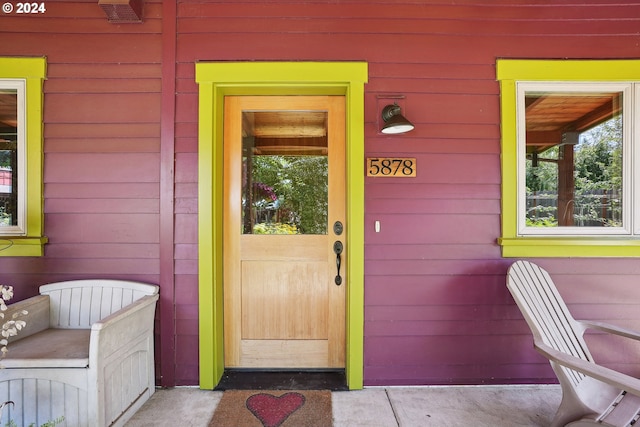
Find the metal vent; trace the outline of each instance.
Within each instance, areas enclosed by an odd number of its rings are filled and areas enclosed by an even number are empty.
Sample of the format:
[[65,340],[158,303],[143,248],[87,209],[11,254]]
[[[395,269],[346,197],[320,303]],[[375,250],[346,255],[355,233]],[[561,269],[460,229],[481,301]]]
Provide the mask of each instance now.
[[98,3],[107,16],[109,21],[113,23],[137,23],[142,22],[142,18],[143,0],[99,0]]

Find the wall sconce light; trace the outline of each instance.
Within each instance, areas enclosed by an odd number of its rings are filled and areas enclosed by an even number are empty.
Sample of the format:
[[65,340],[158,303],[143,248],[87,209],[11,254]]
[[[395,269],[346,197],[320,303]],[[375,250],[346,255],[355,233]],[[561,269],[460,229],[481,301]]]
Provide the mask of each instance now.
[[392,104],[386,105],[382,111],[382,118],[384,122],[381,132],[385,134],[399,134],[408,132],[414,129],[414,125],[402,115],[400,106],[396,103]]

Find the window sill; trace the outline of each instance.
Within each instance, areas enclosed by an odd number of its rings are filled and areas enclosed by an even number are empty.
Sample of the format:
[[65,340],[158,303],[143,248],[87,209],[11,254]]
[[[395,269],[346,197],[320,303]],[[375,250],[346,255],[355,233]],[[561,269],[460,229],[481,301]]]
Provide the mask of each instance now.
[[625,237],[557,237],[533,237],[499,238],[498,243],[502,248],[502,256],[506,258],[521,257],[640,257],[640,239]]
[[24,237],[0,236],[0,257],[39,257],[44,255],[44,246],[48,241],[48,237]]

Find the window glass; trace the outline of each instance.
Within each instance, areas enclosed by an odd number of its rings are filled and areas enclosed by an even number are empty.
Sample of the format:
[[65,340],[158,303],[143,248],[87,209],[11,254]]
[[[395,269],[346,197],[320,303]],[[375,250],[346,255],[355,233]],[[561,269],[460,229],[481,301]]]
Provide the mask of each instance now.
[[579,90],[541,84],[523,84],[519,99],[519,105],[524,125],[519,128],[519,144],[521,172],[522,177],[519,192],[521,203],[519,218],[521,234],[607,234],[629,233],[629,202],[623,190],[628,186],[624,168],[625,143],[624,120],[624,89],[602,90],[601,85],[582,85]]
[[243,116],[243,159],[242,234],[327,234],[328,202],[327,113],[319,111],[307,112],[254,112],[244,111]]
[[0,80],[0,234],[24,234],[24,198],[23,187],[24,171],[22,166],[24,161],[24,82],[19,80]]

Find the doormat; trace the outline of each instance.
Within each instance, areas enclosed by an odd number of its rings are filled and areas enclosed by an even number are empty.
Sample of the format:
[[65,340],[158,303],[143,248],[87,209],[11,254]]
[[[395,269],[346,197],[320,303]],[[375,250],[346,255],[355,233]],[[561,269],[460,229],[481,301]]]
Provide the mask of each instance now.
[[331,392],[326,390],[231,390],[225,391],[209,423],[209,427],[332,427],[332,417]]
[[313,371],[305,370],[301,371],[291,370],[285,370],[281,371],[273,370],[264,371],[260,370],[225,369],[221,379],[215,389],[216,391],[237,390],[316,390],[347,391],[346,378],[344,370],[321,370]]

